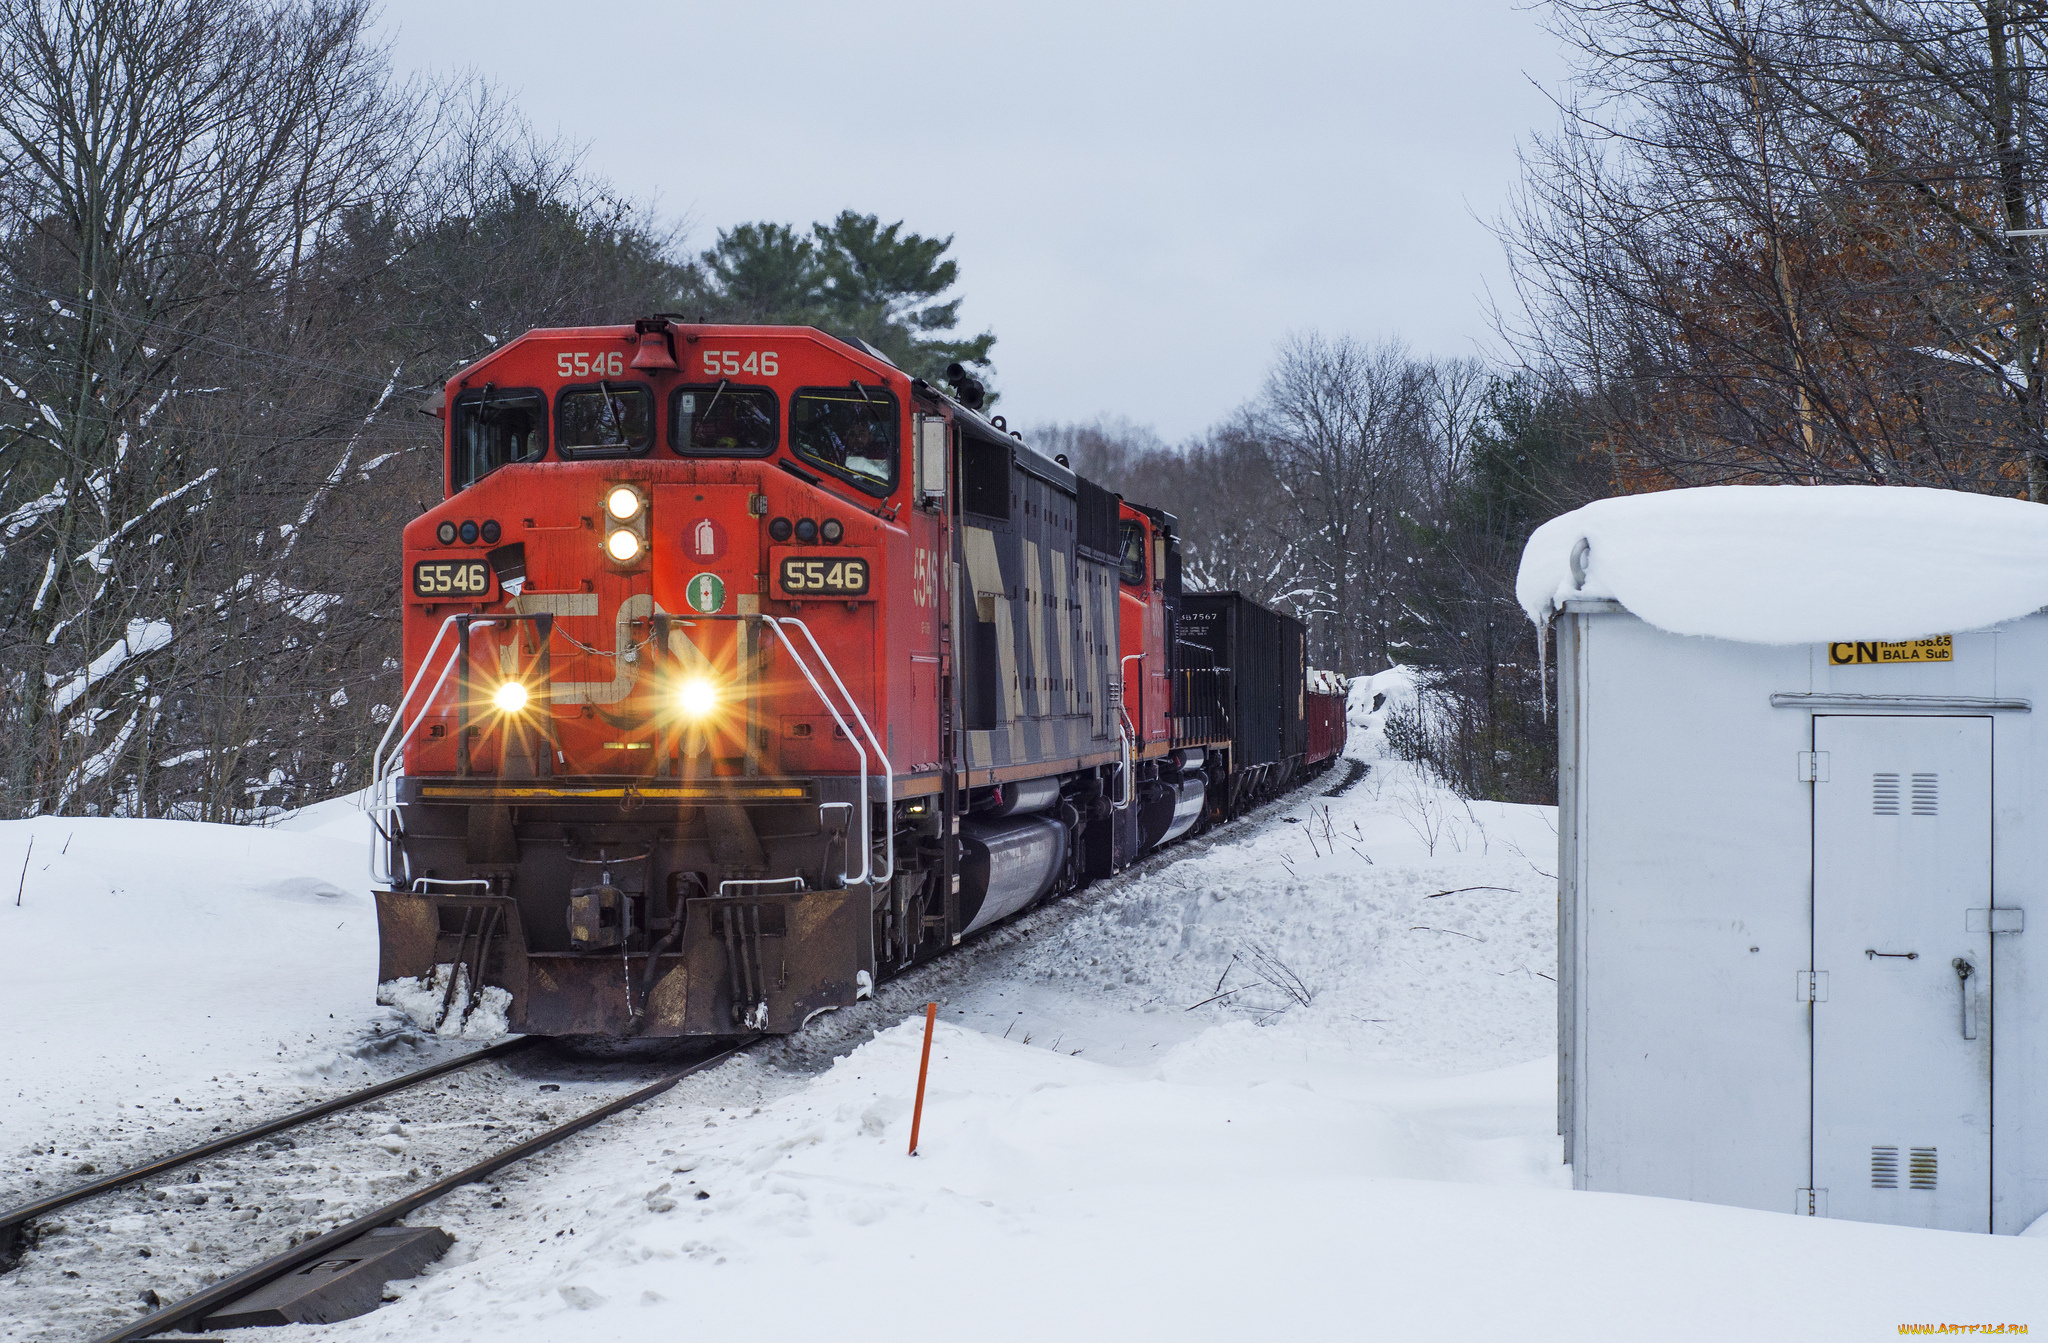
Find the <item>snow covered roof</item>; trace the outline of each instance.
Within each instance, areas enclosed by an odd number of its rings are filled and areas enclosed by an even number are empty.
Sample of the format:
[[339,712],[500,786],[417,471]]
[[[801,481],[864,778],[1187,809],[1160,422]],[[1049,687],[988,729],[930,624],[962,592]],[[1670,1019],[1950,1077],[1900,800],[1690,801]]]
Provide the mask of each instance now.
[[1905,640],[1986,627],[2048,607],[2048,505],[1929,488],[1852,486],[1725,486],[1676,490],[1597,501],[1545,523],[1529,538],[1517,578],[1517,599],[1533,621],[1544,622],[1569,599],[1607,598],[1667,632],[1764,644],[1795,644],[1847,638]]

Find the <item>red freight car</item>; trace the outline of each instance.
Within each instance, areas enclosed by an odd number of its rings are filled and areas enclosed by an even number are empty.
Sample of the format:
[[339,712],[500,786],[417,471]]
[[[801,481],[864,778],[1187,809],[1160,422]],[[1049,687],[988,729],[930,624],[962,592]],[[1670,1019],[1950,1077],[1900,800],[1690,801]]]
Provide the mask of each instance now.
[[1305,694],[1305,712],[1307,728],[1307,749],[1305,759],[1309,765],[1326,764],[1343,754],[1347,733],[1347,681],[1336,673],[1311,668],[1307,674]]

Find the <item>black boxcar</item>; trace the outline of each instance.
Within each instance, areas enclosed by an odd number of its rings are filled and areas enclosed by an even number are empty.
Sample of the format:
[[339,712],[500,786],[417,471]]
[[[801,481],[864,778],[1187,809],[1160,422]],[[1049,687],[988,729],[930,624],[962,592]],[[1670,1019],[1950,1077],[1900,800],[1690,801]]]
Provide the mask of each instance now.
[[1305,683],[1307,670],[1305,626],[1298,619],[1268,610],[1238,592],[1184,593],[1175,629],[1175,655],[1178,667],[1197,672],[1215,668],[1231,744],[1231,769],[1242,778],[1239,797],[1228,800],[1231,813],[1288,785],[1301,768],[1307,745]]

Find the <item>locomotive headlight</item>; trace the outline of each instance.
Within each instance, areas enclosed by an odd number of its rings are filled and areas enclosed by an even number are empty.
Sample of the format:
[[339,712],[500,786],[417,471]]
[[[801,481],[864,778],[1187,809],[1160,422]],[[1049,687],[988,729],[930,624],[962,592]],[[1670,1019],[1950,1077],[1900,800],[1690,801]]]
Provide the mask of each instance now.
[[528,692],[522,683],[515,681],[506,681],[498,686],[492,697],[492,702],[495,708],[504,714],[516,714],[525,708],[529,699]]
[[602,505],[606,523],[603,547],[608,557],[614,563],[623,566],[640,562],[650,548],[649,501],[647,495],[630,483],[618,483],[609,487],[603,497]]
[[622,522],[630,521],[640,513],[644,503],[638,491],[629,486],[619,485],[608,491],[604,507],[613,519]]
[[677,706],[684,716],[693,719],[701,719],[714,711],[718,701],[718,690],[714,683],[699,676],[682,682],[675,693]]

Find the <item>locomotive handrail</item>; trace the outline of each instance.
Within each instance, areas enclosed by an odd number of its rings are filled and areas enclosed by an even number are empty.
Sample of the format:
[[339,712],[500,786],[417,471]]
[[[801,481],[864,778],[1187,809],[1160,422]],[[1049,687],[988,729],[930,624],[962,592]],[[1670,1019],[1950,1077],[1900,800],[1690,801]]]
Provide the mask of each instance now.
[[793,624],[802,631],[849,707],[883,767],[885,822],[885,867],[881,874],[871,878],[877,884],[892,881],[895,868],[893,794],[893,765],[852,695],[848,692],[831,661],[806,625],[799,617],[762,617],[780,624]]
[[[385,749],[390,740],[391,733],[397,730],[403,721],[406,709],[419,685],[433,665],[433,659],[448,631],[462,617],[460,613],[445,618],[422,661],[419,669],[394,711],[391,720],[373,753],[373,786],[383,780],[389,772]],[[429,705],[439,692],[454,664],[456,650],[451,648],[449,658],[426,701]],[[392,751],[391,760],[395,760],[410,736],[412,729],[407,730]]]
[[726,898],[726,892],[728,887],[756,887],[793,885],[795,893],[803,893],[806,889],[804,879],[801,875],[784,878],[729,879],[720,881],[718,892],[719,898]]
[[[401,762],[403,749],[424,716],[424,705],[430,705],[438,696],[454,667],[462,642],[453,647],[424,703],[421,717],[405,730],[388,756],[384,752],[393,732],[398,730],[413,696],[433,665],[433,659],[448,631],[463,616],[459,613],[444,619],[417,672],[401,698],[373,755],[372,778],[363,810],[374,817],[388,815],[398,805],[390,787],[394,774],[393,766]],[[388,858],[393,841],[378,826],[379,835],[385,842],[370,845],[370,874],[374,883],[393,885],[395,870],[379,867],[380,850]]]
[[[873,858],[874,842],[868,831],[871,820],[863,822],[862,862],[858,881],[863,884],[892,878],[894,864],[893,766],[874,738],[850,693],[845,688],[830,660],[802,621],[793,617],[779,617],[757,612],[729,616],[715,615],[694,617],[703,620],[761,621],[771,629],[857,755],[860,778],[860,807],[864,816],[870,816],[868,785],[867,750],[818,681],[799,650],[780,626],[789,622],[801,629],[862,726],[870,743],[874,744],[882,766],[887,805],[883,822],[888,869],[879,879],[874,874]],[[841,883],[851,884],[856,880],[850,871],[842,870]]]
[[[1138,730],[1128,711],[1125,697],[1120,694],[1117,701],[1119,746],[1121,762],[1123,800],[1112,805],[1118,810],[1128,809],[1135,802],[1135,765]],[[1127,664],[1134,660],[1141,660],[1141,674],[1139,683],[1140,713],[1142,717],[1144,687],[1142,669],[1143,651],[1121,656],[1118,666],[1118,689],[1122,688]]]
[[1112,804],[1117,811],[1127,809],[1135,802],[1135,746],[1136,732],[1127,711],[1120,702],[1118,706],[1118,729],[1121,781],[1124,800]]
[[[1142,652],[1122,655],[1119,661],[1118,680],[1121,685],[1125,677],[1127,664],[1134,660],[1142,660],[1146,654]],[[1139,716],[1143,717],[1144,680],[1142,664],[1138,685],[1139,695]],[[1127,697],[1120,697],[1119,705],[1127,705]],[[1134,736],[1136,730],[1133,724]]]

